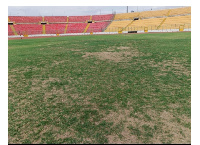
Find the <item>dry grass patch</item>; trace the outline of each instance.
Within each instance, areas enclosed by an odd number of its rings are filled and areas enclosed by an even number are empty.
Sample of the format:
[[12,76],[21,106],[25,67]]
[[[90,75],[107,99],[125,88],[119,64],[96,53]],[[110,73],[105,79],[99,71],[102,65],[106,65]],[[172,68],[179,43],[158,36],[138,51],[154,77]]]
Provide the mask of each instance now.
[[179,75],[183,74],[187,76],[190,76],[191,75],[191,71],[187,68],[180,62],[175,58],[173,59],[175,60],[165,60],[161,62],[156,63],[156,62],[152,60],[148,62],[149,65],[153,67],[158,67],[160,69],[160,73],[157,74],[157,76],[166,76],[167,74],[167,72],[171,71],[177,75]]
[[126,50],[130,49],[130,47],[126,47],[120,46],[121,47],[117,47],[117,49],[122,50]]
[[83,51],[83,49],[71,49],[71,51],[75,51],[80,52],[78,51]]
[[129,60],[133,55],[131,52],[95,52],[89,53],[91,52],[86,52],[86,54],[82,56],[85,58],[92,56],[96,57],[101,60],[108,60],[116,62],[120,62]]
[[[112,46],[114,47],[110,47],[105,50],[107,51],[101,52],[87,52],[81,57],[85,58],[93,56],[101,60],[107,60],[117,62],[125,62],[130,61],[132,57],[148,56],[152,54],[149,54],[151,53],[145,54],[141,52],[136,48],[127,47],[123,46],[117,47]],[[115,52],[115,49],[122,50],[119,52]]]
[[[113,126],[119,125],[121,123],[123,124],[123,128],[120,133],[116,134],[115,133],[108,136],[108,139],[109,143],[144,143],[144,142],[146,138],[148,142],[155,143],[171,142],[172,143],[190,143],[191,138],[191,134],[190,129],[189,129],[185,127],[181,124],[174,121],[174,116],[170,113],[166,111],[163,112],[159,115],[156,111],[150,110],[149,109],[146,113],[153,119],[149,121],[145,121],[145,117],[144,114],[141,114],[137,113],[138,118],[132,117],[130,117],[130,111],[128,110],[120,110],[116,112],[111,112],[102,119],[114,123]],[[142,136],[138,136],[136,135],[131,133],[130,126],[134,129],[140,129],[138,131],[141,135]],[[181,119],[185,120],[182,122],[188,122],[191,120],[187,117],[185,116]],[[145,137],[145,133],[146,134],[150,133],[152,137]],[[154,131],[153,130],[156,125],[159,129]],[[146,130],[142,127],[146,127],[151,130]],[[121,135],[121,138],[118,136]]]
[[[164,111],[165,112],[161,113],[160,118],[161,116],[161,120],[163,124],[162,129],[163,135],[162,133],[162,138],[167,136],[165,136],[166,132],[167,134],[171,134],[172,135],[171,138],[171,143],[190,143],[191,141],[191,133],[190,129],[187,128],[181,125],[181,124],[174,121],[173,122],[174,117],[171,113]],[[188,119],[187,117],[186,121]],[[159,139],[159,136],[158,137]]]
[[[133,124],[135,125],[142,121],[140,121],[136,118],[130,117],[130,110],[120,110],[116,112],[111,112],[102,119],[105,120],[109,122],[113,122],[113,126],[116,126],[122,124],[123,126],[123,128],[119,134],[119,131],[116,135],[116,133],[109,135],[108,136],[108,141],[109,145],[111,143],[121,144],[119,143],[141,143],[140,140],[138,140],[137,136],[132,134],[131,133],[128,127]],[[120,136],[122,137],[119,137]]]
[[58,136],[55,138],[59,139],[63,139],[73,137],[71,138],[75,137],[75,131],[72,129],[68,129],[70,130],[66,130],[66,131],[62,133],[62,132],[56,135]]
[[60,65],[61,64],[65,63],[65,61],[64,60],[60,61],[55,61],[57,60],[53,61],[52,66]]

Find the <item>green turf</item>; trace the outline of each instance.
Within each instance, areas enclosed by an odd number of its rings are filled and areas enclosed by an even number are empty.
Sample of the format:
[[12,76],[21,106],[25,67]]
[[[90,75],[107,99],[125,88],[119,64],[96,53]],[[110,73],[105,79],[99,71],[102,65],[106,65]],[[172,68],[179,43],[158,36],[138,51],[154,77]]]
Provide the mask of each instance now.
[[191,143],[191,45],[191,33],[186,32],[182,33],[168,33],[146,34],[83,36],[58,37],[34,39],[8,40],[8,96],[8,121],[9,125],[8,129],[9,143]]

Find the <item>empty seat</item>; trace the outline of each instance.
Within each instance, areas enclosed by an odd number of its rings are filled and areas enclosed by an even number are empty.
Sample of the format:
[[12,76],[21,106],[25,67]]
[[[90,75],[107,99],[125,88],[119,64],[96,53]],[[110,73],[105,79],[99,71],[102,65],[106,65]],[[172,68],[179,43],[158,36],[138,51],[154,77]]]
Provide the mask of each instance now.
[[85,22],[86,20],[90,20],[90,16],[69,16],[69,18],[68,22]]
[[44,19],[44,21],[51,22],[67,22],[67,16],[45,16]]
[[58,33],[59,34],[63,34],[66,26],[66,24],[47,24],[46,26],[45,24],[46,34],[57,34]]
[[87,28],[87,32],[100,32],[104,31],[104,30],[107,26],[109,23],[110,22],[98,22],[96,23],[91,23],[88,29]]
[[83,33],[83,32],[85,29],[87,25],[87,23],[71,23],[73,24],[68,24],[67,31],[66,33]]
[[121,28],[126,27],[130,22],[131,24],[132,20],[126,20],[122,21],[114,21],[106,28],[105,32],[116,32]]
[[17,34],[21,35],[25,34],[25,33],[29,35],[36,34],[42,34],[42,25],[36,24],[21,24],[19,25],[14,25],[15,31],[16,29]]
[[14,34],[9,24],[8,27],[8,36],[13,35],[14,35]]
[[38,22],[42,21],[42,17],[40,16],[9,16],[9,18],[11,22],[20,23],[40,23]]
[[106,15],[94,15],[92,16],[92,20],[97,21],[111,20],[113,19],[113,14],[110,14]]

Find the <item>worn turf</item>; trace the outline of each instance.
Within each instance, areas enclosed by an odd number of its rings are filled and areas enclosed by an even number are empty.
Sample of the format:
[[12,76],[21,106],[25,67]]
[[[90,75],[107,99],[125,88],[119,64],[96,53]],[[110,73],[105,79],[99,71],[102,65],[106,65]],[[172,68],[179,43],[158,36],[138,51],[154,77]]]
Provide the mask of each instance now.
[[126,35],[77,36],[18,40],[8,40],[8,95],[8,134],[8,143],[191,143],[191,32],[185,32],[183,33],[134,34]]

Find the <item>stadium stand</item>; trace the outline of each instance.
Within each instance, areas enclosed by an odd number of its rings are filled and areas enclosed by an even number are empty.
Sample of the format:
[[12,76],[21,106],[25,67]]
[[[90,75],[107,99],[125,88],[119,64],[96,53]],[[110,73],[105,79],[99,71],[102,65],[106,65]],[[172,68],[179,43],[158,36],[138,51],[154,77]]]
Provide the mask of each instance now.
[[85,28],[87,25],[87,23],[69,23],[67,28],[67,32],[65,33],[83,33]]
[[42,34],[42,25],[38,24],[21,24],[23,25],[19,24],[21,25],[14,25],[15,31],[16,31],[18,35],[24,35],[26,32],[28,35],[37,34]]
[[163,17],[167,16],[167,15],[170,10],[169,16],[182,15],[187,14],[191,14],[191,7],[185,7],[183,8],[168,9],[164,10],[148,11],[138,12],[130,13],[126,13],[116,14],[114,20],[121,20],[132,19],[136,17],[139,17],[140,19],[147,18],[159,17]]
[[138,20],[132,23],[128,28],[130,30],[139,30],[137,31],[141,30],[144,30],[144,27],[153,27],[155,29],[160,25],[163,20],[163,18],[150,18],[152,19],[148,19]]
[[[169,29],[178,29],[180,25],[187,25],[188,28],[191,28],[191,7],[185,7],[183,8],[169,9],[165,10],[151,11],[146,11],[138,13],[130,13],[120,14],[116,14],[114,20],[107,28],[105,31],[106,32],[116,32],[120,30],[118,29],[122,29],[124,31],[140,31],[144,30],[145,27],[148,27],[148,30],[152,30]],[[139,19],[140,20],[131,21],[126,19],[130,19],[133,20],[134,16],[135,18],[138,17]]]
[[90,32],[100,32],[104,31],[104,30],[109,23],[110,22],[98,22],[96,23],[91,23],[88,29],[87,30],[88,34]]
[[112,20],[114,15],[112,14],[109,14],[105,15],[94,15],[92,16],[92,20],[97,21],[103,21],[108,20]]
[[139,13],[137,12],[133,12],[135,13],[123,13],[117,14],[115,15],[114,20],[127,20],[127,19],[131,20],[136,17],[139,17]]
[[38,23],[42,21],[42,17],[40,16],[9,16],[9,18],[11,22],[20,23]]
[[116,21],[112,22],[110,26],[104,31],[107,32],[117,32],[119,27],[125,27],[124,30],[125,31],[139,31],[144,30],[144,27],[148,27],[148,30],[152,30],[163,29],[163,28],[168,29],[178,29],[180,25],[184,25],[185,24],[189,26],[191,23],[191,15],[188,15],[184,16],[179,16],[163,18],[156,18],[144,19],[131,22],[133,23],[127,27],[124,26],[130,22],[130,21],[127,20],[123,21]]
[[45,26],[45,30],[46,32],[44,33],[49,34],[63,34],[66,26],[66,24],[48,24],[46,25]]
[[54,23],[61,22],[67,22],[67,18],[68,20],[67,16],[45,16],[44,18],[44,22],[45,21],[49,23],[54,22]]
[[25,33],[29,35],[36,34],[55,34],[60,33],[58,34],[69,33],[80,33],[101,32],[105,32],[140,31],[144,31],[144,29],[148,28],[148,30],[152,30],[175,29],[179,29],[180,26],[185,26],[183,27],[191,28],[191,7],[185,7],[181,8],[169,9],[153,11],[134,12],[130,13],[112,14],[103,15],[83,16],[43,16],[45,17],[39,16],[9,16],[8,19],[9,26],[8,27],[8,35],[21,35]]
[[69,18],[68,22],[87,22],[85,21],[90,20],[90,16],[69,16]]
[[185,8],[181,8],[171,9],[170,15],[168,16],[182,15],[192,14],[191,13],[191,7],[183,7]]
[[187,16],[183,16],[169,17],[167,18],[163,25],[163,27],[167,28],[167,26],[169,30],[169,28],[174,29],[178,29],[180,25],[183,25],[188,28],[191,28],[191,15],[185,15]]
[[139,16],[140,19],[147,18],[156,18],[163,17],[167,16],[170,11],[171,10],[158,10],[156,11],[145,11],[140,13]]
[[14,33],[11,28],[9,24],[8,26],[8,35],[11,36],[9,35],[14,35]]
[[105,32],[117,32],[120,28],[124,28],[125,27],[133,21],[131,20],[126,20],[122,21],[114,21],[106,28]]

